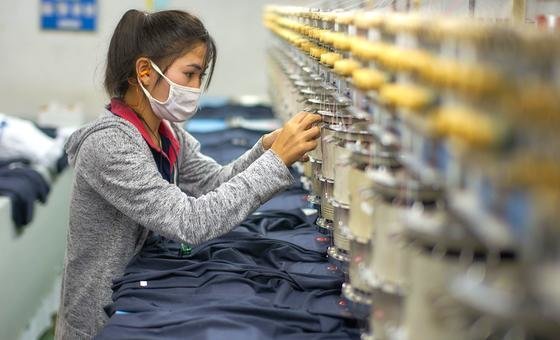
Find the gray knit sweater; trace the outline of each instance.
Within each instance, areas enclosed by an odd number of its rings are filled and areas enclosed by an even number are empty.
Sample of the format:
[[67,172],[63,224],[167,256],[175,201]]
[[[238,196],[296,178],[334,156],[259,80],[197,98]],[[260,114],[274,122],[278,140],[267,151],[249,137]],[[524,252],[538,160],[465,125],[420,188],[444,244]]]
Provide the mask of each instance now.
[[199,152],[200,146],[196,139],[179,127],[172,126],[181,146],[177,162],[177,184],[169,184],[159,173],[148,145],[134,125],[107,111],[104,116],[73,134],[66,145],[70,163],[75,169],[70,209],[70,218],[64,267],[61,302],[56,330],[56,339],[88,339],[93,337],[107,321],[103,307],[111,303],[111,281],[122,274],[125,266],[142,246],[150,230],[167,238],[195,245],[228,232],[274,194],[289,186],[293,179],[284,163],[270,150],[265,152],[260,141],[250,150],[230,165],[222,166]]

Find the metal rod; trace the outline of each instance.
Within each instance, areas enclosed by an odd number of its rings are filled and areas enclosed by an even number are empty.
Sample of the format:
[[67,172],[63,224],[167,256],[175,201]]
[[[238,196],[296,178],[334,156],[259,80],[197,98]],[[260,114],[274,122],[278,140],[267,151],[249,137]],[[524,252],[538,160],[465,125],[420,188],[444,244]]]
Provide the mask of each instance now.
[[474,17],[475,14],[476,0],[469,0],[469,13],[471,17]]
[[512,13],[514,22],[519,23],[525,23],[526,19],[526,0],[513,0]]

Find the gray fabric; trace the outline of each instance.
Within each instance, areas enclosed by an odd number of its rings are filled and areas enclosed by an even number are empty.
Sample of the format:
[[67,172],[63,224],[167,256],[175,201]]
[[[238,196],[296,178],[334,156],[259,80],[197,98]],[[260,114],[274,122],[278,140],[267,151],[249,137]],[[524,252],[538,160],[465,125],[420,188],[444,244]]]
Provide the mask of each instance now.
[[260,141],[250,150],[229,166],[221,166],[199,152],[199,143],[183,129],[172,126],[181,146],[178,161],[177,185],[168,183],[159,173],[148,145],[134,126],[121,118],[107,111],[104,116],[73,134],[66,145],[70,163],[75,169],[62,289],[62,295],[56,330],[56,339],[87,339],[93,337],[108,320],[102,308],[111,302],[111,284],[113,279],[120,276],[128,262],[142,246],[150,230],[171,239],[195,245],[227,232],[273,195],[291,185],[293,181],[288,169],[271,150],[265,152]]

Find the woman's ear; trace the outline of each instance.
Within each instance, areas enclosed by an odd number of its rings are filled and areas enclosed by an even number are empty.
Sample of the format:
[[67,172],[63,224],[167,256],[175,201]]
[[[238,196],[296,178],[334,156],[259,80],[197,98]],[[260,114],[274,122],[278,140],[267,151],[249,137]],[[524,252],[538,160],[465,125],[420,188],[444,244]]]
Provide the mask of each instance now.
[[153,76],[153,72],[149,59],[144,57],[142,57],[137,59],[136,64],[136,73],[138,76],[139,81],[141,82],[143,86],[147,87],[151,87],[153,81],[154,81],[155,77]]

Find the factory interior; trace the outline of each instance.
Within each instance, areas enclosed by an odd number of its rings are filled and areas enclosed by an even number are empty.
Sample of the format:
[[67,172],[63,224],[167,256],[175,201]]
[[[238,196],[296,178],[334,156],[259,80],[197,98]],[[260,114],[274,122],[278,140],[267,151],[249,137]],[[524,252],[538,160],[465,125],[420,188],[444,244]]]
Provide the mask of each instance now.
[[[0,340],[101,339],[143,339],[260,340],[264,339],[441,340],[560,340],[560,0],[29,0],[13,2],[0,0],[0,61],[3,67],[0,85],[0,316]],[[173,71],[184,60],[201,60],[182,83]]]

